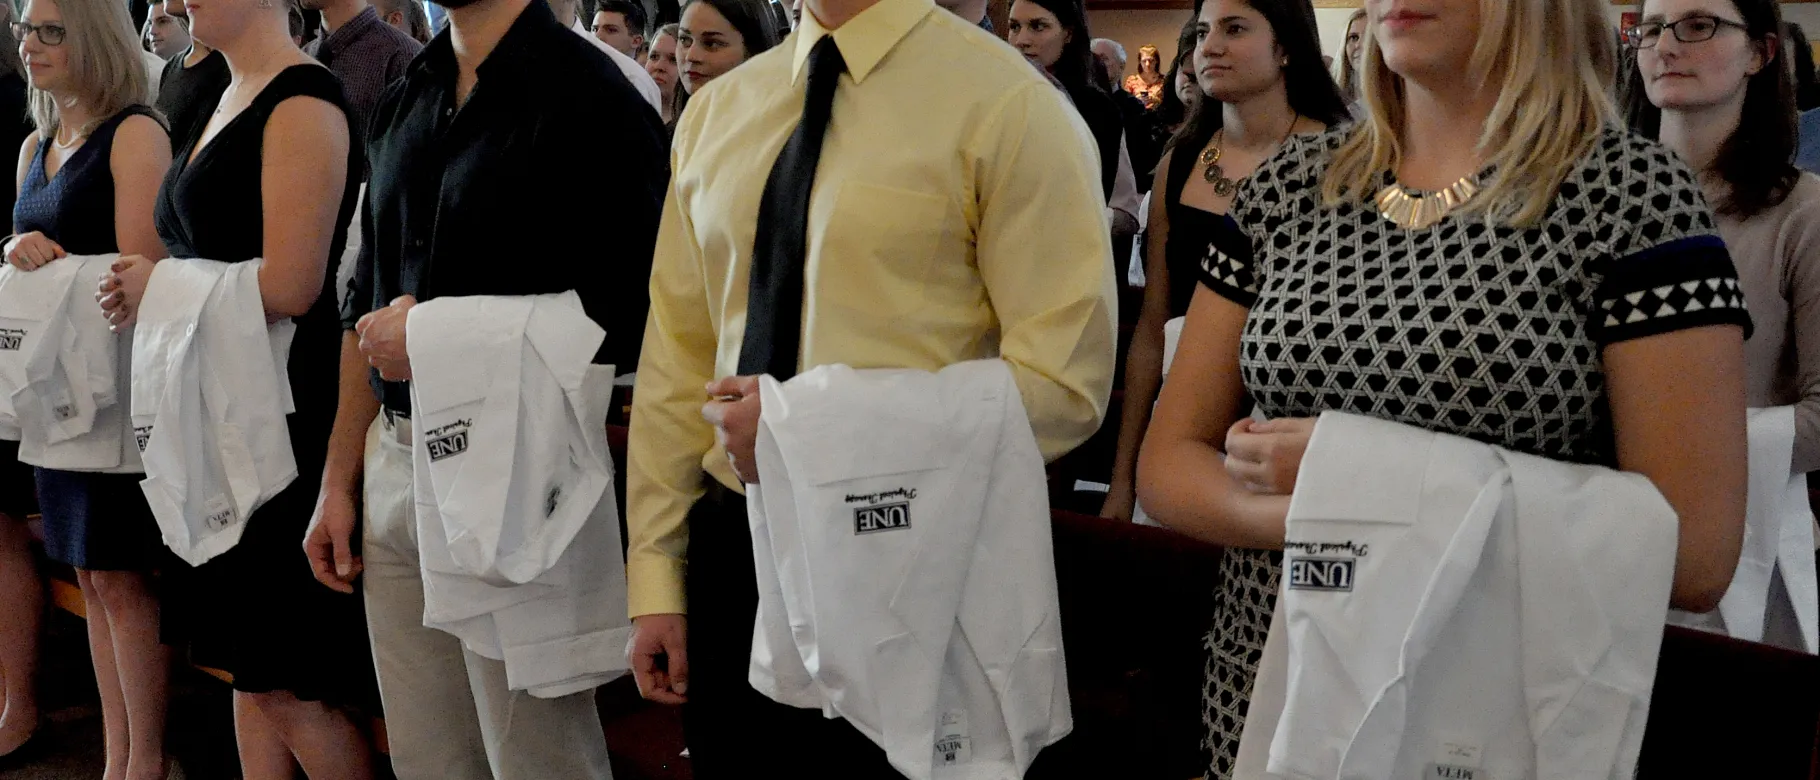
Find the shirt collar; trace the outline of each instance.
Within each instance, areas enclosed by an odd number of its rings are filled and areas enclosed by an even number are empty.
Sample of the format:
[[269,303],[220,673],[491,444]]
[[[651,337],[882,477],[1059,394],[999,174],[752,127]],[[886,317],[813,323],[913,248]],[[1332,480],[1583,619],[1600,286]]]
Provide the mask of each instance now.
[[824,27],[805,4],[799,29],[795,33],[792,69],[792,84],[800,80],[811,51],[824,35],[833,35],[844,59],[848,73],[856,84],[861,82],[921,20],[936,9],[931,0],[880,0],[831,33]]
[[369,4],[353,18],[326,35],[320,43],[320,51],[325,54],[340,50],[359,38],[374,24],[384,23],[379,19],[377,11]]
[[[573,34],[560,25],[544,0],[533,0],[520,14],[493,50],[477,69],[477,75],[484,78],[501,71],[526,70],[534,64],[550,32],[554,31],[561,36]],[[452,30],[444,28],[422,51],[414,62],[414,67],[439,75],[454,74],[457,67],[450,38]]]

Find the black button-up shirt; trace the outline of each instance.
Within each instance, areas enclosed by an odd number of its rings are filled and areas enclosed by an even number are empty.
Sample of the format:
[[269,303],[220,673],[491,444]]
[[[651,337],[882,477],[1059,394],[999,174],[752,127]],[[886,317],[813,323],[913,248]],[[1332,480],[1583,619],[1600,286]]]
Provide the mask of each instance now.
[[[413,62],[403,79],[390,86],[375,107],[368,144],[371,172],[362,219],[363,246],[343,309],[344,325],[406,293],[423,302],[440,296],[545,294],[576,290],[589,316],[608,333],[594,362],[634,371],[649,303],[648,283],[663,194],[667,184],[667,153],[661,121],[608,57],[559,24],[543,0],[533,0],[477,70],[477,84],[463,106],[455,102],[457,67],[448,30],[438,35]],[[387,410],[409,413],[409,394],[404,384],[382,383],[375,372],[372,380]]]

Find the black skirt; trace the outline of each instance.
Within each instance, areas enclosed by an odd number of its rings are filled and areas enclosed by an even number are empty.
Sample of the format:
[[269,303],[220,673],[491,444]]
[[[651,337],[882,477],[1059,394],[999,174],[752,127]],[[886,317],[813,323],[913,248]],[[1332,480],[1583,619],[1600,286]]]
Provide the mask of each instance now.
[[0,515],[10,516],[17,520],[22,520],[29,515],[37,513],[38,509],[32,466],[18,462],[19,442],[0,440]]

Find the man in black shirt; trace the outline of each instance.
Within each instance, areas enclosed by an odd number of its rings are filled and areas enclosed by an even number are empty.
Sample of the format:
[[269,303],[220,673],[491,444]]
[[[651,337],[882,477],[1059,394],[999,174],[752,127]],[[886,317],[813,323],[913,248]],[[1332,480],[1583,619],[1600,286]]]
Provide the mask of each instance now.
[[[573,290],[607,336],[593,362],[635,368],[647,309],[651,261],[667,173],[663,130],[656,116],[608,57],[558,23],[545,3],[532,0],[442,0],[456,35],[435,38],[377,102],[369,129],[370,177],[362,224],[365,239],[345,306],[340,405],[316,518],[305,545],[319,581],[349,593],[363,570],[368,619],[388,722],[393,766],[401,780],[479,780],[495,777],[608,778],[604,740],[590,690],[550,699],[508,689],[503,663],[465,649],[454,636],[423,626],[424,602],[411,489],[409,364],[405,347],[405,316],[414,302],[442,296],[548,294]],[[364,493],[365,509],[361,555],[351,548],[356,503]]]

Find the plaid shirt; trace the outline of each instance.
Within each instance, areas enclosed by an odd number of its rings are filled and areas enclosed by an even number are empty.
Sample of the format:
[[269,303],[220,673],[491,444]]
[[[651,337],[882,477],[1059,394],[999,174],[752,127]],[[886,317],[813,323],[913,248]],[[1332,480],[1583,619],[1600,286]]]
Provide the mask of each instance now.
[[364,144],[368,119],[386,86],[403,75],[421,47],[413,38],[385,23],[369,5],[355,17],[332,32],[309,43],[305,51],[326,65],[341,81],[357,133],[355,144]]

